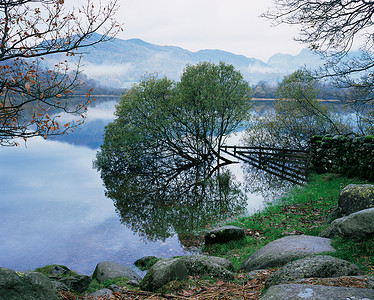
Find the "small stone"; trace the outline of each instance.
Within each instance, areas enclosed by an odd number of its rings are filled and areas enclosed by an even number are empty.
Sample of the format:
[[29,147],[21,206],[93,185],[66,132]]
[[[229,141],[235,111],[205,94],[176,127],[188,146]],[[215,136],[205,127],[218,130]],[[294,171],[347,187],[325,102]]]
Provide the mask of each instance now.
[[135,280],[131,280],[127,282],[127,284],[135,287],[139,287],[140,285],[141,284],[137,281]]
[[109,289],[103,289],[99,290],[90,294],[88,299],[96,300],[109,299],[113,298],[114,296],[113,292]]
[[233,240],[239,240],[244,238],[245,236],[244,229],[234,226],[224,226],[222,227],[216,228],[208,232],[205,236],[205,245],[215,244],[216,243],[220,244],[229,242]]
[[121,292],[121,288],[117,285],[113,284],[109,286],[109,289],[115,293],[119,293]]
[[65,266],[61,265],[52,265],[52,270],[51,268],[50,274],[56,276],[67,274],[70,270],[70,269]]

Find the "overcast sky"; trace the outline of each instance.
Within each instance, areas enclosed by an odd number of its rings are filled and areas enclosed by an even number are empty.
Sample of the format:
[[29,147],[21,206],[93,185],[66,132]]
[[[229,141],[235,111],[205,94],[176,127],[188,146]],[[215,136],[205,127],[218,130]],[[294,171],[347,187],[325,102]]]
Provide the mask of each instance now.
[[297,29],[288,25],[272,27],[270,21],[258,16],[273,4],[271,0],[150,0],[121,0],[120,5],[120,10],[117,17],[119,21],[124,23],[124,30],[118,37],[122,39],[139,38],[147,42],[162,45],[169,45],[178,46],[193,51],[204,49],[218,49],[261,59],[265,61],[271,56],[279,52],[283,53],[296,54],[306,46],[294,41],[293,37],[297,35]]

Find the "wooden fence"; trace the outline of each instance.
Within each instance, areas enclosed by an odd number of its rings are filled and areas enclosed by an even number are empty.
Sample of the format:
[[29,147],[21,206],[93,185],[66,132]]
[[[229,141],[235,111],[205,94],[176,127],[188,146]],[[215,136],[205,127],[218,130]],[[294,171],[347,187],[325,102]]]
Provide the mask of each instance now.
[[265,147],[227,146],[221,146],[220,151],[225,153],[269,173],[280,177],[296,184],[303,184],[307,179],[309,160],[310,158],[309,151],[292,149],[288,149]]

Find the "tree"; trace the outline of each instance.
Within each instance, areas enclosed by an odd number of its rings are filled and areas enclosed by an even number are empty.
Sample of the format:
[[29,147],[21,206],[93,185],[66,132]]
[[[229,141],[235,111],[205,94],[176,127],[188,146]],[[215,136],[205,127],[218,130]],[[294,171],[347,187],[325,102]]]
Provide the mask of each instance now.
[[315,79],[309,71],[303,70],[299,70],[286,77],[278,85],[276,93],[279,100],[273,104],[273,109],[262,116],[257,117],[249,126],[244,139],[247,144],[255,146],[262,146],[304,149],[308,148],[310,138],[315,135],[336,134],[346,133],[352,131],[351,127],[340,120],[338,114],[334,114],[329,106],[320,103],[317,99],[319,92],[319,81]]
[[[120,28],[114,17],[117,7],[117,0],[112,0],[106,5],[88,0],[84,6],[67,10],[64,0],[0,0],[0,145],[8,145],[13,146],[18,144],[17,138],[22,138],[26,141],[30,137],[63,134],[84,122],[86,105],[90,100],[77,106],[69,104],[69,98],[73,89],[80,84],[80,77],[81,67],[79,62],[74,70],[70,71],[68,60],[61,61],[52,68],[47,68],[43,63],[44,57],[51,54],[65,53],[67,57],[79,54],[79,50],[107,40],[117,33]],[[82,118],[60,125],[58,121],[59,116],[51,114],[62,111],[68,113],[79,113]],[[100,29],[103,35],[91,35]]]
[[[230,162],[220,155],[219,148],[225,141],[228,135],[238,129],[249,114],[250,103],[249,86],[242,76],[233,66],[222,63],[218,65],[206,62],[191,66],[187,66],[182,74],[180,82],[176,83],[164,78],[159,79],[156,75],[149,75],[144,78],[122,97],[115,113],[116,119],[106,127],[103,144],[98,152],[95,166],[101,171],[102,179],[110,181],[112,176],[119,176],[120,180],[130,185],[144,185],[153,186],[158,190],[168,186],[173,188],[177,188],[182,192],[183,188],[187,190],[197,184],[203,184],[206,179],[212,176],[218,168]],[[219,166],[215,163],[220,160]]]
[[[373,82],[374,54],[374,33],[373,29],[374,21],[374,1],[364,0],[350,0],[342,1],[328,0],[324,1],[320,0],[274,0],[275,6],[268,11],[264,16],[274,21],[275,24],[286,23],[300,26],[300,35],[295,39],[307,44],[311,49],[317,51],[327,59],[327,61],[321,76],[327,76],[334,79],[336,84],[341,87],[359,89],[357,88],[367,89],[369,86],[372,92],[366,94],[366,98],[359,100],[368,104],[373,101],[374,80]],[[352,49],[353,45],[358,46],[361,51],[360,55],[352,55],[347,52]]]

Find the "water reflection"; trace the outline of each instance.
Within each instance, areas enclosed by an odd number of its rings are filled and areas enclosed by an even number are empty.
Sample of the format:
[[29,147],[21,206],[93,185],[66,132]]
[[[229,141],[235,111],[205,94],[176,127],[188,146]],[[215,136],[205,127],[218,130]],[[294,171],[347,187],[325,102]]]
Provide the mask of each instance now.
[[243,164],[242,167],[244,175],[244,187],[247,193],[254,194],[258,194],[262,196],[263,201],[269,203],[275,200],[280,198],[283,194],[291,189],[295,184],[289,181],[285,180],[278,176],[269,173],[265,170],[257,168],[249,164]]
[[103,177],[107,191],[106,195],[113,200],[122,223],[148,240],[163,240],[177,233],[183,246],[188,248],[189,244],[185,237],[202,229],[209,224],[213,224],[227,218],[243,214],[246,210],[247,197],[241,190],[239,183],[235,183],[231,178],[230,171],[207,179],[194,177],[194,184],[191,183],[192,179],[188,177],[189,173],[180,180],[178,186],[163,184],[153,178],[136,176],[131,180],[127,177],[120,180],[116,174],[107,174]]
[[21,271],[32,270],[47,264],[62,264],[82,273],[91,274],[98,262],[108,260],[115,261],[129,267],[138,258],[148,255],[168,257],[185,254],[176,236],[162,241],[145,243],[138,235],[121,224],[111,200],[106,198],[99,174],[91,166],[96,151],[85,147],[78,147],[64,143],[37,138],[29,140],[26,148],[22,146],[14,148],[2,148],[0,152],[0,266]]
[[[98,173],[92,169],[92,163],[98,146],[102,141],[103,124],[111,120],[115,102],[93,109],[94,115],[89,111],[87,123],[81,128],[82,134],[57,137],[60,141],[45,141],[40,138],[29,140],[27,147],[5,148],[0,149],[0,266],[21,271],[30,270],[48,264],[63,264],[81,273],[91,274],[99,261],[108,260],[114,261],[130,267],[135,260],[143,256],[150,255],[165,257],[187,254],[186,249],[190,247],[187,238],[200,228],[225,218],[261,207],[263,200],[259,193],[267,194],[271,183],[277,183],[276,178],[261,182],[262,174],[244,172],[244,178],[239,164],[230,166],[231,174],[227,173],[220,180],[216,177],[203,181],[193,189],[182,193],[182,183],[196,181],[196,171],[174,183],[174,192],[167,190],[163,192],[155,190],[150,181],[133,181],[128,187],[121,176],[108,176],[105,182],[108,198],[104,194],[103,183]],[[248,195],[248,201],[239,190],[242,186],[237,182],[247,182],[255,194]],[[237,143],[240,136],[233,136],[229,143]],[[85,146],[79,147],[71,144],[80,144]],[[237,177],[238,181],[233,181],[233,175]]]

